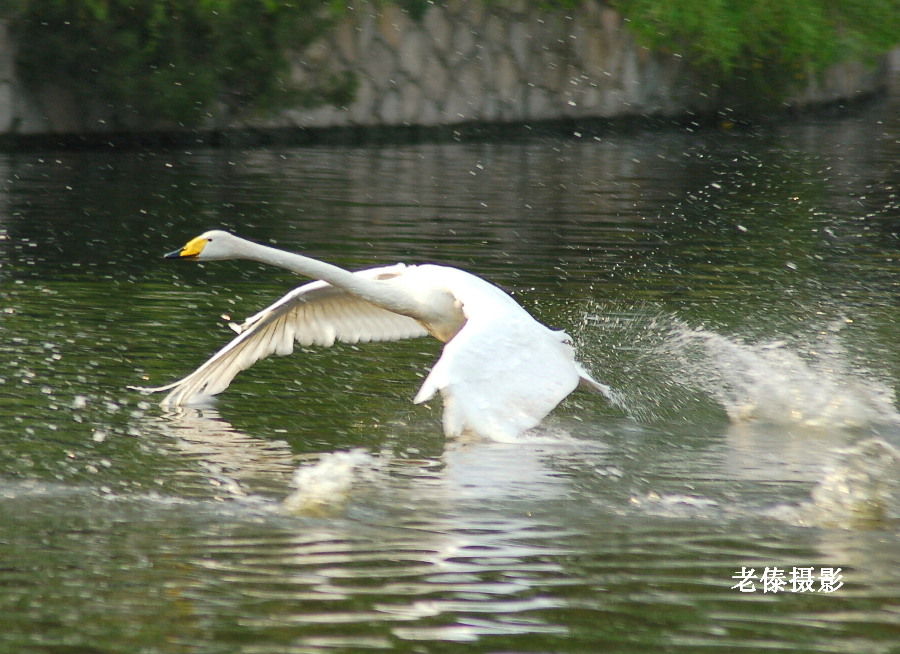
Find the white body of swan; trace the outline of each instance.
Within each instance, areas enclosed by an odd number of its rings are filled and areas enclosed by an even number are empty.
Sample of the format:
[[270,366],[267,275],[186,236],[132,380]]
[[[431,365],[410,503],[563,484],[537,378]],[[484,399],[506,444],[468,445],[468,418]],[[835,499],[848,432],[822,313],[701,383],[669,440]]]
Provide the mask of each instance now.
[[319,280],[301,286],[239,325],[231,325],[239,335],[186,378],[146,392],[170,391],[161,404],[167,408],[189,404],[225,390],[237,373],[271,354],[291,354],[294,344],[330,346],[336,341],[349,343],[397,340],[430,334],[446,345],[413,401],[423,404],[440,392],[444,404],[443,425],[446,436],[453,437],[468,433],[497,440],[512,440],[538,423],[582,382],[610,396],[609,388],[595,381],[575,359],[573,349],[565,332],[551,330],[534,319],[503,290],[474,275],[455,268],[436,265],[394,265],[352,272],[308,257],[257,244],[216,229],[195,238],[166,258],[201,260],[247,259],[281,267]]

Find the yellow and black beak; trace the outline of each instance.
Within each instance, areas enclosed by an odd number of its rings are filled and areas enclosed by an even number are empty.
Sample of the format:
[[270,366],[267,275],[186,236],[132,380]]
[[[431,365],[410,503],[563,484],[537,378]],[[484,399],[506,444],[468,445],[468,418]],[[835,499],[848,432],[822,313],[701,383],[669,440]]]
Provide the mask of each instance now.
[[198,237],[193,239],[180,249],[166,254],[163,256],[167,259],[196,259],[202,251],[208,241],[204,238]]

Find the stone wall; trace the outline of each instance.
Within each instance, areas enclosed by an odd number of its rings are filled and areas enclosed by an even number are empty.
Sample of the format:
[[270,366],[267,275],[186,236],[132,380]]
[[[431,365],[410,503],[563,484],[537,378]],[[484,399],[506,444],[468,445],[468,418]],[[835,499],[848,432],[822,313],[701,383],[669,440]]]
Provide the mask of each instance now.
[[594,1],[566,14],[538,11],[532,2],[497,3],[486,9],[483,3],[454,0],[430,8],[419,22],[394,5],[384,5],[373,11],[373,5],[358,2],[331,37],[297,57],[298,78],[303,79],[313,70],[351,70],[357,73],[360,84],[356,101],[344,110],[325,108],[314,111],[285,113],[296,125],[317,126],[343,124],[448,124],[471,121],[510,122],[577,117],[611,117],[626,114],[674,114],[709,106],[702,89],[696,88],[676,58],[656,56],[634,44],[617,12]]
[[[636,45],[624,26],[622,16],[601,2],[591,1],[565,13],[538,11],[532,2],[515,0],[487,5],[480,1],[452,0],[434,3],[418,21],[394,4],[354,0],[334,32],[294,57],[294,76],[298,82],[315,82],[316,76],[352,71],[360,82],[355,100],[345,108],[290,109],[272,117],[215,127],[260,128],[423,125],[427,126],[477,122],[505,123],[574,118],[611,118],[636,115],[675,116],[712,110],[715,92],[685,68],[678,56],[653,53]],[[102,132],[110,128],[101,108],[77,107],[61,90],[48,85],[31,92],[15,77],[14,54],[4,24],[0,23],[0,133],[38,134],[45,133]],[[873,92],[885,83],[884,70],[849,64],[838,67],[788,101],[793,105],[828,102]]]

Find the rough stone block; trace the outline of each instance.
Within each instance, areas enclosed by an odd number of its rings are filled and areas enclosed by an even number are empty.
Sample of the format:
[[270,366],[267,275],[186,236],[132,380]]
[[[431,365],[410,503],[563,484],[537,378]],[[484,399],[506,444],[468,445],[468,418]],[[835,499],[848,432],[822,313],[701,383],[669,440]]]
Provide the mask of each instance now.
[[402,37],[397,49],[398,53],[398,62],[400,70],[407,74],[411,78],[417,80],[421,78],[424,70],[424,65],[430,54],[426,49],[424,40],[421,31],[417,30],[409,30]]
[[430,98],[438,105],[442,104],[447,93],[449,84],[449,76],[448,69],[438,57],[428,57],[424,63],[422,78],[422,85],[425,97]]
[[438,56],[446,56],[449,51],[453,30],[446,11],[442,6],[435,6],[428,10],[422,20],[422,31],[430,45]]
[[407,14],[397,5],[388,3],[383,3],[379,5],[381,13],[378,19],[378,30],[380,35],[388,45],[395,49],[399,48],[404,35],[408,33],[410,29],[410,20]]
[[496,57],[493,69],[494,90],[497,96],[502,100],[512,100],[517,96],[517,92],[521,86],[521,82],[518,76],[518,70],[515,65],[511,56],[506,53],[501,53]]

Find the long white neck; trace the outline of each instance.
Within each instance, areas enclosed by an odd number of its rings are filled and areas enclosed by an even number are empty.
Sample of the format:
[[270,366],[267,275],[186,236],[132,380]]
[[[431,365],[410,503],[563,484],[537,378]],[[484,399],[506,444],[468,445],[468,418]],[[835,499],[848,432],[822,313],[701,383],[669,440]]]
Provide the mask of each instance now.
[[334,265],[305,256],[237,238],[239,245],[236,258],[243,258],[286,269],[315,279],[319,279],[383,308],[412,317],[420,317],[421,310],[416,301],[408,294],[398,293],[396,288],[384,282],[366,278]]

